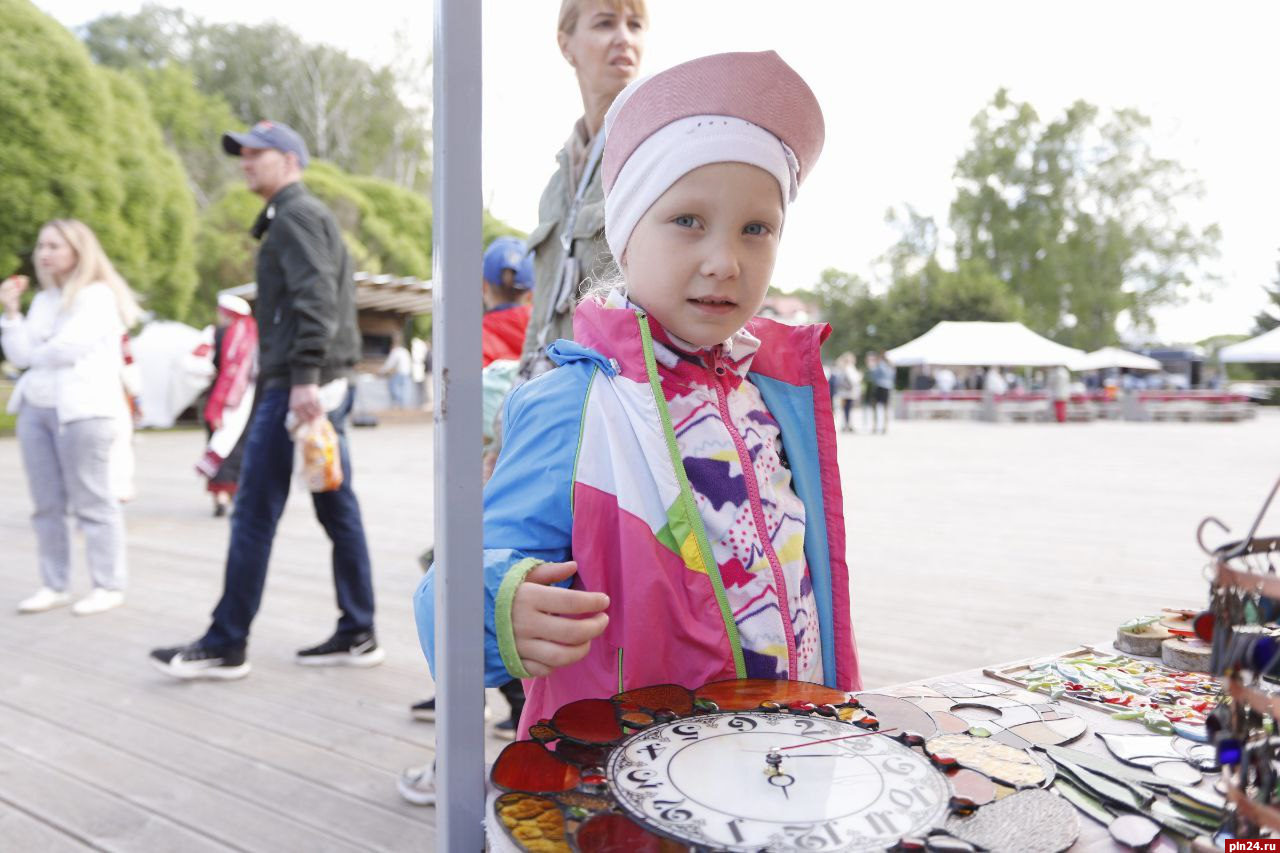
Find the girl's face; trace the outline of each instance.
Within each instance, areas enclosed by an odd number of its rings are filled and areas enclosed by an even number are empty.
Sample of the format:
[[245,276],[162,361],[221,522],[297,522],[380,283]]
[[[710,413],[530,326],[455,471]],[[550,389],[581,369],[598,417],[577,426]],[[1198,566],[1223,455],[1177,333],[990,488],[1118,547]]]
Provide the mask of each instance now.
[[764,300],[775,263],[783,217],[781,193],[777,180],[761,168],[741,163],[717,163],[698,168],[682,177],[645,213],[631,235],[622,263],[630,299],[642,306],[669,332],[697,346],[712,346],[726,341],[753,317]]
[[60,284],[74,271],[78,263],[78,256],[57,228],[51,226],[47,226],[40,231],[33,258],[34,262],[47,278]]
[[625,3],[617,4],[618,8],[605,0],[579,0],[579,16],[572,34],[557,33],[562,53],[574,68],[583,86],[594,91],[611,92],[614,96],[636,78],[644,46],[645,20]]

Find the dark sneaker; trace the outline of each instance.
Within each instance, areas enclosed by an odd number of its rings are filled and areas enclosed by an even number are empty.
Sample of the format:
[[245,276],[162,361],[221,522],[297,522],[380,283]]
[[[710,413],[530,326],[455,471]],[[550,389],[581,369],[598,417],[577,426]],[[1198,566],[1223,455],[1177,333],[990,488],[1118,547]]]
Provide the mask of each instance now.
[[370,667],[380,664],[385,658],[385,650],[380,647],[373,632],[366,631],[356,634],[344,634],[338,633],[319,645],[297,651],[296,663],[306,666],[337,666]]
[[[411,706],[411,715],[414,719],[426,722],[436,722],[436,700],[434,697],[415,704]],[[484,710],[484,718],[487,722],[491,716],[491,710],[486,706]]]
[[512,741],[515,739],[518,726],[518,718],[513,717],[496,724],[492,727],[492,732],[495,737],[504,740]]
[[150,654],[151,663],[164,674],[183,680],[205,679],[218,680],[233,680],[243,678],[249,673],[251,666],[247,661],[244,647],[234,648],[221,648],[205,647],[198,643],[180,647],[155,649]]

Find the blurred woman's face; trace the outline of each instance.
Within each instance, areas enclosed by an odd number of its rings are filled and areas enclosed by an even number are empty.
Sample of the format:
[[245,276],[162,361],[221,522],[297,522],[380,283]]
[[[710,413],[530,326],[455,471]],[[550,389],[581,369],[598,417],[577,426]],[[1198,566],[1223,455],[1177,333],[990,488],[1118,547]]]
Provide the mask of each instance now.
[[615,95],[637,77],[643,51],[646,26],[644,19],[625,3],[618,10],[604,0],[580,0],[578,20],[572,33],[559,32],[558,36],[562,53],[575,69],[583,88]]
[[78,256],[56,227],[47,226],[40,231],[33,258],[36,265],[50,280],[62,283],[75,269],[78,263]]

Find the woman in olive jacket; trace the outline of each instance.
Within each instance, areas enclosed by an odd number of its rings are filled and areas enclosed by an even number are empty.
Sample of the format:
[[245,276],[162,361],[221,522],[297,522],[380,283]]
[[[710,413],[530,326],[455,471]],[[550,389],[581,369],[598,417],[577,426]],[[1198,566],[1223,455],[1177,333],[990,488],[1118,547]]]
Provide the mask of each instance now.
[[614,261],[604,240],[604,211],[597,142],[606,112],[619,92],[637,77],[649,20],[645,0],[562,0],[558,22],[558,43],[562,54],[575,71],[585,111],[557,156],[557,168],[542,195],[539,206],[539,223],[527,241],[534,255],[535,277],[532,313],[527,331],[518,376],[525,381],[553,367],[545,352],[546,346],[560,338],[572,339],[572,317],[582,283],[599,277]]

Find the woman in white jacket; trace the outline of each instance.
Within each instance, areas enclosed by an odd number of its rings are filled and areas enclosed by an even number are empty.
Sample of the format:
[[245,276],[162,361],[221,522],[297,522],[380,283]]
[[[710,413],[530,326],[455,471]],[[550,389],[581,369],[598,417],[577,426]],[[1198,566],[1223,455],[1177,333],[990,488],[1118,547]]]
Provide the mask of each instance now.
[[85,616],[122,605],[126,580],[125,537],[121,509],[111,487],[110,456],[124,402],[121,385],[122,334],[138,320],[139,308],[132,292],[107,258],[96,236],[85,224],[72,220],[52,220],[41,229],[33,257],[40,286],[25,317],[20,313],[20,297],[28,281],[16,275],[0,285],[0,338],[7,360],[25,371],[11,396],[9,411],[18,413],[17,432],[35,511],[33,515],[42,587],[18,605],[21,613],[41,612],[70,603],[70,539],[66,516],[73,514],[84,534],[93,590],[72,607],[74,613]]

